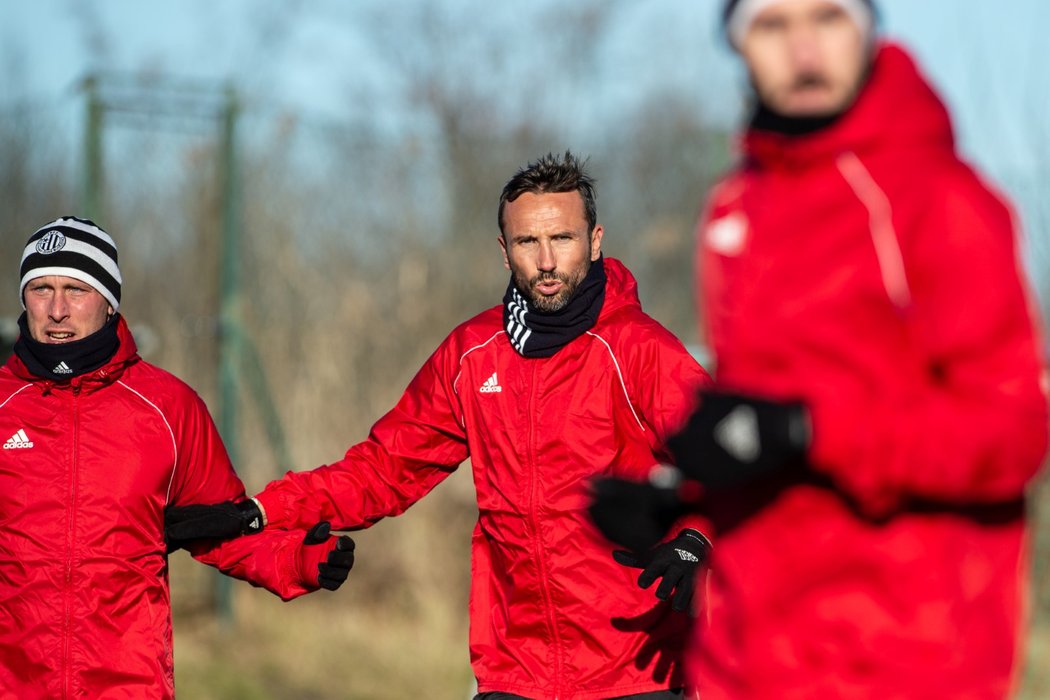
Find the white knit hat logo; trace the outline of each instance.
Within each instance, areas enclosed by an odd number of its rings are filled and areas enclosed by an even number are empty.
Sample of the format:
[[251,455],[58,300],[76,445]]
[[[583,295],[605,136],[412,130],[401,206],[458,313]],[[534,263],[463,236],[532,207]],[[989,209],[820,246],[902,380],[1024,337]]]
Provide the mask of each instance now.
[[49,230],[41,239],[37,241],[36,248],[37,252],[43,255],[48,255],[62,250],[65,246],[66,238],[60,231],[54,230]]

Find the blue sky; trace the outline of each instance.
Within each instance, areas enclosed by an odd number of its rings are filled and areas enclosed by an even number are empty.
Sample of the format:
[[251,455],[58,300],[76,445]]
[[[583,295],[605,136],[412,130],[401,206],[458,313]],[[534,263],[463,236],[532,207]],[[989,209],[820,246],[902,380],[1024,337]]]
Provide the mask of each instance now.
[[[312,118],[341,118],[356,107],[364,115],[398,124],[397,103],[381,108],[353,104],[366,85],[397,83],[389,65],[372,60],[375,38],[368,32],[428,6],[448,15],[460,34],[449,39],[461,50],[485,32],[496,33],[528,52],[531,37],[519,36],[521,16],[557,12],[558,0],[508,4],[476,0],[447,0],[439,5],[425,0],[189,0],[178,1],[122,0],[88,3],[77,0],[0,1],[0,75],[10,76],[8,91],[38,105],[77,108],[76,80],[90,70],[164,73],[214,80],[232,80],[255,101]],[[1050,128],[1044,116],[1050,106],[1050,80],[1045,69],[1045,35],[1050,17],[1050,3],[1040,0],[880,0],[883,31],[906,42],[950,104],[963,153],[1017,196],[1033,240],[1031,261],[1050,262],[1050,212],[1039,195],[1050,186]],[[717,19],[721,3],[714,0],[604,0],[600,12],[612,18],[593,54],[600,78],[586,86],[558,81],[556,71],[547,83],[551,93],[598,119],[613,118],[636,107],[639,80],[689,98],[713,121],[729,125],[737,119],[745,88],[739,65],[717,35]],[[412,41],[406,40],[402,51],[412,53]]]
[[[178,2],[124,0],[84,3],[73,0],[0,1],[4,14],[0,60],[15,66],[24,83],[15,87],[35,100],[68,96],[70,86],[89,69],[154,72],[236,81],[290,107],[324,116],[345,108],[348,66],[353,63],[359,80],[383,80],[382,67],[368,65],[368,44],[353,27],[355,15],[369,12],[402,13],[426,0],[361,1],[342,4],[328,0],[182,0]],[[1050,80],[1039,64],[1045,63],[1043,37],[1050,15],[1050,4],[1035,0],[880,0],[884,29],[889,35],[902,38],[912,48],[951,104],[964,148],[991,169],[1036,168],[1035,153],[1025,128],[1042,127],[1034,115],[1020,119],[1021,111],[1045,112],[1050,96]],[[721,3],[714,0],[644,0],[628,3],[606,0],[620,17],[602,51],[610,66],[607,83],[595,86],[595,94],[614,108],[630,103],[632,80],[623,80],[628,70],[650,79],[656,75],[674,89],[694,92],[718,120],[731,121],[740,103],[741,75],[729,51],[717,39],[715,25]],[[485,15],[500,15],[499,4],[456,0],[445,6],[482,7]],[[537,0],[520,6],[537,8],[556,4],[551,0]],[[260,8],[286,10],[273,22]],[[507,26],[488,18],[494,32]]]

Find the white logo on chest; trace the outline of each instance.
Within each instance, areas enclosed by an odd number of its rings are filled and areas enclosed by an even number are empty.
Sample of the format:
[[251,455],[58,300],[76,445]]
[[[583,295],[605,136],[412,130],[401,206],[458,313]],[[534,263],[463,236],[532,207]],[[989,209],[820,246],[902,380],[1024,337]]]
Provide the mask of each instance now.
[[28,437],[24,429],[20,429],[13,435],[9,438],[3,446],[3,449],[7,450],[14,449],[26,449],[31,448],[35,445]]
[[704,233],[704,239],[708,247],[715,252],[728,256],[736,256],[742,252],[747,242],[748,222],[745,216],[739,213],[734,213],[710,223]]
[[494,372],[484,383],[479,389],[480,393],[500,393],[502,389],[498,382],[497,373]]
[[757,414],[753,408],[745,405],[737,407],[715,425],[714,432],[715,441],[730,455],[741,462],[748,463],[754,463],[761,455],[761,446]]

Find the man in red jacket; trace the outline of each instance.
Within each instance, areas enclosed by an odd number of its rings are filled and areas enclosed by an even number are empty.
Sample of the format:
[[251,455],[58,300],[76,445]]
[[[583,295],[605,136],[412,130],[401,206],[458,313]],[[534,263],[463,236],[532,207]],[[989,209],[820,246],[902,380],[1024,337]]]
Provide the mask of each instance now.
[[[0,700],[47,698],[174,698],[172,647],[164,511],[169,504],[217,503],[244,495],[204,403],[186,384],[138,357],[132,335],[120,313],[121,279],[115,244],[108,234],[89,220],[66,217],[44,226],[30,237],[21,260],[20,296],[25,309],[13,355],[0,370],[0,474]],[[263,538],[193,544],[189,549],[195,558],[289,599],[320,587],[337,588],[352,566],[352,542],[328,537],[328,525],[322,522],[308,532],[266,532]]]
[[703,484],[702,510],[711,516],[718,539],[711,568],[710,624],[697,630],[693,669],[704,700],[730,698],[1002,698],[1011,693],[1020,663],[1026,578],[1024,493],[1043,458],[1047,440],[1047,409],[1041,381],[1043,358],[1018,254],[1012,210],[956,155],[947,110],[902,48],[874,38],[874,8],[864,0],[739,0],[725,5],[725,25],[731,43],[748,66],[757,106],[743,140],[743,160],[712,193],[699,228],[697,267],[700,305],[717,362],[716,387],[671,446],[683,471]]
[[[457,326],[426,362],[395,407],[375,424],[366,440],[351,447],[341,461],[308,472],[290,473],[255,497],[270,528],[300,527],[323,518],[339,528],[362,528],[407,509],[470,457],[480,513],[473,538],[470,652],[481,696],[487,700],[522,698],[665,700],[684,697],[681,661],[689,617],[671,610],[689,606],[695,568],[705,559],[708,545],[693,516],[674,530],[670,539],[636,560],[621,553],[617,562],[586,519],[589,480],[601,474],[638,478],[668,456],[660,446],[684,422],[707,375],[673,335],[641,311],[634,279],[619,261],[602,257],[603,227],[597,223],[593,184],[576,158],[566,152],[564,159],[548,155],[517,173],[504,188],[499,207],[500,245],[511,279],[502,303]],[[181,517],[182,523],[167,530],[175,538],[224,532]],[[661,579],[656,594],[639,589]],[[620,563],[645,567],[636,584],[637,573]]]

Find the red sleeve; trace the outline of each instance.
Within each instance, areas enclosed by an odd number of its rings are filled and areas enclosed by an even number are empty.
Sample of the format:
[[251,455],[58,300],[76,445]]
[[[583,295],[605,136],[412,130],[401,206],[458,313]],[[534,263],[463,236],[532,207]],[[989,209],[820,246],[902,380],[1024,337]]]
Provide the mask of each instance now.
[[902,348],[903,353],[921,353],[918,359],[927,368],[926,381],[915,384],[906,402],[851,404],[815,407],[813,461],[870,510],[881,512],[909,496],[945,502],[974,503],[1002,501],[1020,497],[1042,461],[1047,443],[1047,405],[1041,386],[1043,367],[1040,343],[1034,328],[1035,314],[1018,260],[1010,211],[974,181],[965,180],[928,204],[918,237],[901,243],[913,299],[907,317],[915,348]]
[[[181,408],[171,426],[177,451],[175,469],[169,499],[171,505],[210,504],[243,499],[245,495],[244,487],[234,470],[205,404],[193,393]],[[222,542],[201,542],[189,548],[190,553],[198,560],[214,567],[228,575],[267,589],[283,599],[288,600],[316,589],[316,581],[305,582],[298,570],[298,553],[305,533],[273,531]]]
[[375,424],[366,440],[349,448],[342,460],[310,471],[287,473],[282,479],[270,483],[256,498],[263,507],[268,525],[283,528],[307,527],[320,520],[329,520],[335,529],[362,529],[383,518],[400,514],[453,472],[468,456],[466,434],[457,412],[458,400],[452,387],[453,356],[447,340],[420,369],[394,408]]
[[[673,456],[666,450],[665,442],[680,429],[698,405],[698,391],[712,384],[710,376],[674,335],[654,322],[638,323],[636,327],[644,336],[633,338],[627,364],[628,379],[639,416],[647,428],[653,452],[662,463],[673,464]],[[681,528],[690,528],[700,531],[710,538],[712,530],[708,521],[697,513],[691,513],[680,520],[667,536],[674,537]],[[649,478],[647,473],[637,475],[642,479]]]
[[647,318],[647,323],[637,323],[641,337],[633,338],[627,368],[632,395],[641,418],[650,434],[652,447],[661,459],[668,462],[672,459],[665,447],[666,440],[680,429],[696,407],[699,390],[711,384],[709,375],[674,335]]

